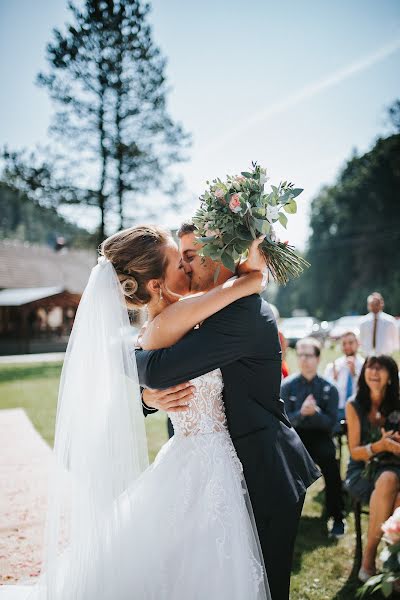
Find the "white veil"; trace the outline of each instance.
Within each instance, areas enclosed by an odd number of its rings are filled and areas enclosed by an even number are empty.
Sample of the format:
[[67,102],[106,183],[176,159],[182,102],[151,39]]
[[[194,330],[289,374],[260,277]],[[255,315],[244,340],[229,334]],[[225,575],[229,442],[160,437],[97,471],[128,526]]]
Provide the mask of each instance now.
[[[61,377],[56,420],[53,472],[50,476],[49,501],[46,526],[42,574],[33,596],[42,600],[86,600],[110,598],[118,587],[118,567],[123,549],[118,542],[118,531],[123,523],[116,500],[148,465],[147,445],[138,379],[128,314],[119,280],[111,263],[103,257],[93,269],[79,306],[67,350]],[[94,564],[95,582],[90,575]]]

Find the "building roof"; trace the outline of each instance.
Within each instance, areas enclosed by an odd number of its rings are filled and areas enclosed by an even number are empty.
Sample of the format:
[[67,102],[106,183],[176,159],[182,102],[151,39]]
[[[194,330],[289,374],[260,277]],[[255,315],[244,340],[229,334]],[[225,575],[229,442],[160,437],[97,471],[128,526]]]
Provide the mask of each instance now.
[[72,293],[82,293],[88,280],[91,268],[96,264],[96,251],[72,249],[56,252],[51,247],[30,244],[17,241],[6,241],[0,242],[0,288],[35,288],[54,287],[66,289]]
[[45,287],[41,288],[13,288],[5,289],[0,291],[0,306],[20,306],[39,300],[53,296],[64,291],[63,287]]

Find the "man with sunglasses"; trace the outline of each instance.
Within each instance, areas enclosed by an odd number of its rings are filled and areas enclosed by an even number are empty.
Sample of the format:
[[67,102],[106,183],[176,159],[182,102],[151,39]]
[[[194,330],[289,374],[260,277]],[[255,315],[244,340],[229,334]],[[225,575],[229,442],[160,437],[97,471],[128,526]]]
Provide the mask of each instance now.
[[329,532],[330,537],[340,538],[345,532],[344,509],[341,478],[335,454],[335,447],[332,437],[332,433],[336,424],[338,408],[338,390],[332,383],[318,375],[317,371],[320,359],[321,347],[318,341],[313,338],[303,338],[296,343],[296,350],[300,372],[289,377],[283,381],[281,388],[281,397],[284,401],[287,414],[291,423],[295,428],[311,456],[320,468],[324,477],[326,489],[325,493],[327,518],[333,518],[333,524]]

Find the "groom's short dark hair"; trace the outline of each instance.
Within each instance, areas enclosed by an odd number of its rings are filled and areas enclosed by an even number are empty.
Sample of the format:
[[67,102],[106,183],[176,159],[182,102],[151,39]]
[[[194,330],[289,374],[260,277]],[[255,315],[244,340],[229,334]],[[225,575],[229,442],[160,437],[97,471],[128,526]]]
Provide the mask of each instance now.
[[179,228],[177,233],[178,237],[179,238],[183,237],[183,236],[194,232],[196,228],[194,224],[192,222],[188,221],[181,224],[180,228]]

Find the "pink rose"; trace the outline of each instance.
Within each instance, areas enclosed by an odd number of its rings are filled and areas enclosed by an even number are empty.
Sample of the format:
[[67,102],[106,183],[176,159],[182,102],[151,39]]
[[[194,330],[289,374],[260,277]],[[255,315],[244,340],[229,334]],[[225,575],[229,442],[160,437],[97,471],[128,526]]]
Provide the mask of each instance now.
[[398,515],[394,516],[393,514],[382,526],[382,528],[384,535],[384,537],[388,543],[392,544],[397,543],[400,539],[400,523],[397,519]]
[[223,199],[225,195],[225,193],[222,188],[217,188],[214,192],[215,197],[218,199]]
[[234,213],[237,213],[241,211],[240,197],[238,193],[236,193],[231,195],[229,205],[230,210]]
[[213,230],[207,229],[205,232],[206,236],[209,237],[219,237],[220,233],[220,230],[218,229]]

